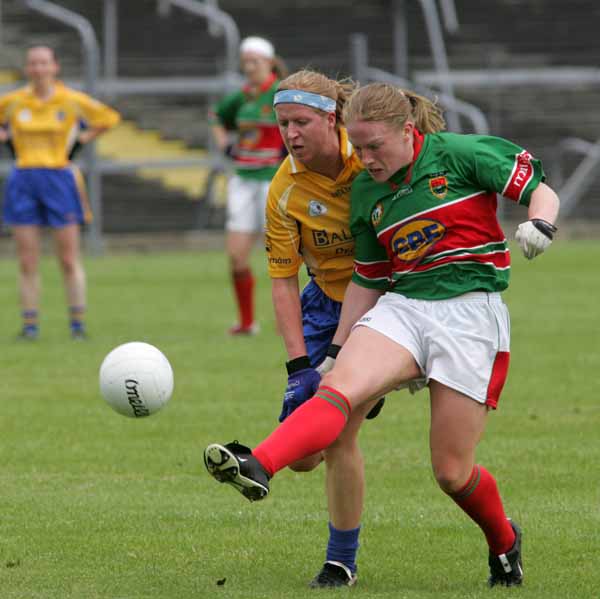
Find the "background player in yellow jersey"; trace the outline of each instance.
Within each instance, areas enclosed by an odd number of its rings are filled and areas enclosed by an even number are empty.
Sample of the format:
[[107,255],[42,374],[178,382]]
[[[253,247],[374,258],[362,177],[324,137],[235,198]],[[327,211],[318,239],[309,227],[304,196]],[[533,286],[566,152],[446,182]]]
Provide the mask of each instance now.
[[[291,75],[280,83],[274,102],[278,124],[289,154],[271,183],[267,203],[266,243],[275,314],[287,351],[288,384],[280,417],[281,422],[313,394],[319,384],[320,375],[315,368],[322,363],[335,341],[342,301],[353,270],[354,243],[349,228],[351,183],[362,168],[342,125],[341,112],[353,85],[332,80],[319,73],[304,70]],[[356,559],[364,492],[363,459],[356,439],[360,425],[373,406],[373,402],[354,413],[342,435],[324,452],[293,464],[294,471],[310,471],[324,459],[326,464],[330,532],[325,565],[310,585],[318,587],[352,585],[356,579]],[[298,275],[303,263],[310,273],[310,281],[300,295]]]
[[[15,236],[19,263],[19,285],[23,322],[21,337],[25,339],[36,339],[38,335],[38,315],[40,288],[38,268],[40,255],[41,226],[52,227],[56,250],[63,274],[70,317],[71,336],[76,339],[84,338],[85,334],[83,318],[86,304],[85,275],[80,257],[80,226],[84,218],[77,178],[70,165],[69,155],[75,143],[86,144],[119,122],[119,113],[83,93],[70,89],[57,80],[59,66],[53,50],[46,46],[34,46],[27,51],[25,69],[29,84],[0,98],[0,142],[10,141],[17,161],[6,182],[3,216],[5,224],[10,226]],[[81,131],[81,122],[88,128]]]

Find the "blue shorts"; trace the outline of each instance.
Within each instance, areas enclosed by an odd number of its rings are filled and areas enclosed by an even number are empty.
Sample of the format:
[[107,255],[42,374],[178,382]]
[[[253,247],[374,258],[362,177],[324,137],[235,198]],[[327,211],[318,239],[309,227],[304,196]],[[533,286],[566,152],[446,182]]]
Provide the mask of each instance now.
[[4,223],[8,225],[31,225],[48,226],[57,228],[72,224],[83,224],[83,213],[78,189],[74,175],[70,168],[57,169],[43,168],[13,168],[6,183],[3,213]]
[[307,354],[313,367],[317,366],[325,359],[327,350],[335,334],[339,321],[342,303],[331,300],[312,279],[301,292],[301,304],[303,323],[303,330]]

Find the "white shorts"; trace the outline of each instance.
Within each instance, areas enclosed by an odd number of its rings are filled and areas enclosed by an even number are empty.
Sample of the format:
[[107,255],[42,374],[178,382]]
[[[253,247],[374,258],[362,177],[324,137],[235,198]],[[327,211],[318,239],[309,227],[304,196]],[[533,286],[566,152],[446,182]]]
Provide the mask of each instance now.
[[434,301],[411,299],[390,291],[380,298],[376,305],[357,322],[354,326],[366,326],[379,332],[406,348],[414,357],[424,376],[422,380],[411,382],[408,386],[412,392],[426,385],[431,378],[493,408],[497,407],[498,400],[506,379],[510,354],[510,323],[508,310],[499,293],[473,292],[451,299]]
[[249,233],[260,233],[264,232],[266,203],[270,181],[252,180],[233,175],[228,181],[227,204],[227,215],[225,227],[227,231]]

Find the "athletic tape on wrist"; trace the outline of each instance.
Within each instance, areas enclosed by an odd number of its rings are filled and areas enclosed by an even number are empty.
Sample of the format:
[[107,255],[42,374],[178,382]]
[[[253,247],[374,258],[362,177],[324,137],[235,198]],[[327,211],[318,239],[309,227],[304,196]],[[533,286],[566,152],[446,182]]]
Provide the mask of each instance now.
[[311,368],[309,357],[306,355],[304,355],[286,362],[286,369],[289,376],[301,370]]

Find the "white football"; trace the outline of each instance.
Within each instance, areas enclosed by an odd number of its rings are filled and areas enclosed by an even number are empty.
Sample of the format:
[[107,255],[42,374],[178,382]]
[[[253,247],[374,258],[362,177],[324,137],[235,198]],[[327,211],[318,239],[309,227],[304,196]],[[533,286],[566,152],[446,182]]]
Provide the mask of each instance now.
[[162,352],[151,344],[140,342],[129,342],[115,348],[106,356],[101,365],[99,378],[101,394],[110,406],[119,413],[128,417],[137,418],[148,416],[160,410],[168,401],[172,394],[174,385],[173,372],[170,363]]

